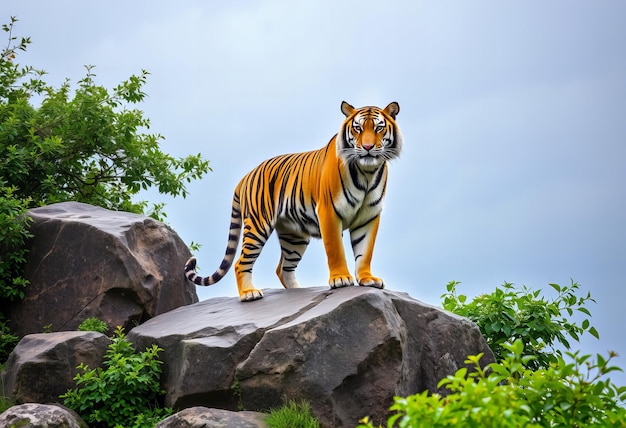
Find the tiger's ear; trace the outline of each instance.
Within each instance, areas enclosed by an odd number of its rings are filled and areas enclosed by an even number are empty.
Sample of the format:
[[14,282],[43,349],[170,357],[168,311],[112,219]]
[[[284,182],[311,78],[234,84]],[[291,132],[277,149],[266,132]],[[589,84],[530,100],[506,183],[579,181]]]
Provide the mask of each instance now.
[[394,119],[395,119],[400,110],[399,104],[396,102],[391,102],[384,110],[384,112],[390,116]]
[[342,113],[347,117],[348,117],[356,110],[353,106],[349,104],[346,101],[342,101],[341,108]]

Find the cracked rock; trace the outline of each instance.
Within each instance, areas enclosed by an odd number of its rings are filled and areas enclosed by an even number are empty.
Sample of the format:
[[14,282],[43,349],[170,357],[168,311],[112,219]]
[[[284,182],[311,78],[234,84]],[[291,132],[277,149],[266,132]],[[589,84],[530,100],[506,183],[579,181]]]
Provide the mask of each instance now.
[[203,406],[234,410],[242,406],[247,410],[267,411],[291,400],[307,400],[323,427],[355,426],[367,414],[375,424],[384,423],[394,396],[404,396],[426,390],[446,394],[436,386],[440,380],[463,366],[467,356],[485,352],[482,364],[493,362],[493,356],[477,327],[467,320],[420,302],[403,293],[360,287],[351,287],[335,290],[316,288],[264,290],[265,297],[258,301],[242,303],[238,298],[216,298],[180,308],[152,319],[130,331],[129,338],[140,350],[155,343],[165,350],[161,355],[164,365],[163,384],[167,392],[166,405],[176,408]]

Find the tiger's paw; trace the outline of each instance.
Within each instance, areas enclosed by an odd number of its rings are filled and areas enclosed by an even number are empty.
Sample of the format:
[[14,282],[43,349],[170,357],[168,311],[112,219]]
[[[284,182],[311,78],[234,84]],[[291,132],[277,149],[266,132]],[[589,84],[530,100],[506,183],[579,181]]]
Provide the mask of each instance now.
[[360,286],[364,286],[382,289],[384,288],[384,282],[381,278],[370,276],[365,276],[367,277],[360,278],[358,282]]
[[332,276],[329,280],[329,285],[331,289],[344,288],[342,287],[353,286],[354,284],[354,280],[352,276],[348,274],[349,275],[342,275]]
[[245,302],[257,300],[263,298],[263,294],[261,290],[256,289],[252,288],[254,289],[250,289],[243,291],[240,295],[240,301]]

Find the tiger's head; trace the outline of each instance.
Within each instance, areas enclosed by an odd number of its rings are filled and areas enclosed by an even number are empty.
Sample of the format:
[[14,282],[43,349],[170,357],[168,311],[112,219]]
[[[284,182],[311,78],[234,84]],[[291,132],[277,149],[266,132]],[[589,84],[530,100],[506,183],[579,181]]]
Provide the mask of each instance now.
[[402,144],[402,136],[395,120],[400,109],[397,102],[392,102],[384,109],[371,106],[362,107],[357,109],[343,100],[341,110],[346,117],[337,136],[337,155],[348,163],[354,162],[367,169],[376,169],[385,162],[399,156]]

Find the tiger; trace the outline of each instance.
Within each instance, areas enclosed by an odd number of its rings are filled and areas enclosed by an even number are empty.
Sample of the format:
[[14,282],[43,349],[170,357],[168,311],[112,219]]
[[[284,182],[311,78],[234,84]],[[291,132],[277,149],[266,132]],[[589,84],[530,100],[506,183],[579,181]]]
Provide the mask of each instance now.
[[333,289],[355,285],[347,264],[342,241],[342,232],[348,228],[355,261],[356,281],[361,286],[384,288],[384,280],[372,274],[370,266],[384,200],[388,175],[388,162],[400,156],[403,138],[395,119],[400,110],[398,102],[392,102],[383,109],[373,106],[355,108],[343,100],[340,110],[345,117],[337,134],[322,148],[312,151],[281,155],[264,161],[244,176],[235,188],[233,199],[229,232],[225,255],[218,269],[211,276],[201,277],[196,272],[196,257],[191,257],[184,266],[185,277],[196,285],[205,286],[213,285],[223,278],[233,263],[243,228],[241,253],[234,267],[239,296],[242,303],[263,298],[263,291],[254,287],[252,280],[253,266],[272,232],[277,231],[281,254],[276,273],[284,288],[298,288],[295,271],[311,239],[321,237],[325,250],[329,272],[328,285]]

